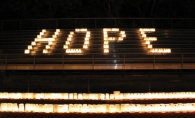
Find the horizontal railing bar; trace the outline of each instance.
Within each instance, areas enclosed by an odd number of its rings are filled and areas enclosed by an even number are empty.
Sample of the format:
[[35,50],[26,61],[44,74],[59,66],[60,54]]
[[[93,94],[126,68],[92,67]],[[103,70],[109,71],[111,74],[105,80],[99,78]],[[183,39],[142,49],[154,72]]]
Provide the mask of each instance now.
[[54,18],[40,19],[22,19],[8,20],[0,20],[1,21],[25,21],[36,20],[40,21],[38,20],[68,20],[72,19],[77,20],[81,19],[82,20],[103,20],[107,19],[112,20],[116,20],[129,19],[133,20],[136,19],[141,20],[139,19],[143,20],[141,19],[145,20],[143,19],[150,20],[154,20],[152,19],[156,20],[154,19],[158,20],[162,20],[160,19],[165,20],[163,19],[168,20],[174,20],[172,19],[181,20],[179,19],[186,20],[195,19],[195,18],[139,18],[133,17],[135,18],[130,17],[132,18],[126,17],[111,17],[109,18]]
[[[123,57],[115,58],[114,57],[112,58],[113,57],[107,58],[109,57],[104,58],[100,57],[102,58],[94,57],[94,60],[98,59],[96,60],[101,59],[123,59]],[[62,60],[69,60],[72,59],[70,60],[74,59],[76,60],[83,59],[90,59],[93,57],[88,58],[90,57],[86,58],[65,58]],[[153,59],[153,57],[149,58],[150,57],[146,58],[146,57],[141,58],[127,57],[124,59]],[[163,58],[158,58],[157,56],[156,59],[166,59],[164,60],[169,59],[179,59],[182,57],[174,58],[165,58],[167,57]],[[20,58],[16,59],[6,59],[9,60],[14,60],[25,59],[26,60],[31,59],[33,58]],[[47,58],[49,60],[59,60],[57,59],[61,60],[63,58]],[[38,58],[36,59],[43,60],[41,59],[45,60],[46,58]],[[195,58],[187,58],[190,59],[195,59]],[[1,58],[0,60],[2,60]]]

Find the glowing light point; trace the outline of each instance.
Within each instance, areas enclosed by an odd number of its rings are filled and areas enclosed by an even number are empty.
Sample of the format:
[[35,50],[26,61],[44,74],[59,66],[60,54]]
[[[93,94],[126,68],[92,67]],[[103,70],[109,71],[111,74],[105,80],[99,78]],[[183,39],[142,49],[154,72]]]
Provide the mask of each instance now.
[[52,38],[57,38],[57,36],[56,35],[52,35]]
[[60,29],[56,29],[56,32],[60,32]]
[[88,45],[83,45],[83,48],[86,49],[88,48]]
[[119,28],[112,28],[111,31],[119,31]]
[[43,49],[43,53],[46,54],[50,52],[46,49]]
[[150,41],[146,41],[145,44],[150,44]]
[[104,44],[108,44],[108,41],[106,40],[105,39]]
[[152,45],[148,45],[149,50],[151,47],[152,49]]
[[36,42],[33,41],[32,43],[31,41],[31,45],[36,45]]
[[25,54],[29,54],[30,52],[31,51],[26,49],[24,52]]
[[45,33],[46,31],[46,29],[44,29],[41,31]]
[[66,45],[70,45],[70,42],[68,41],[66,41]]
[[157,41],[157,38],[155,37],[145,37],[144,40],[153,41]]
[[109,49],[105,49],[104,47],[104,53],[109,53]]
[[66,49],[68,48],[68,45],[64,45],[63,48]]
[[29,45],[28,48],[30,51],[32,49],[32,45]]
[[53,41],[49,41],[48,44],[48,45],[52,45],[53,43]]
[[40,36],[44,35],[44,32],[40,32]]
[[46,49],[50,49],[51,48],[50,45],[46,45]]
[[102,47],[106,48],[109,48],[109,45],[105,45]]
[[42,36],[41,35],[37,35],[37,38],[41,38]]
[[89,43],[89,41],[87,40],[85,40],[84,45],[90,44]]

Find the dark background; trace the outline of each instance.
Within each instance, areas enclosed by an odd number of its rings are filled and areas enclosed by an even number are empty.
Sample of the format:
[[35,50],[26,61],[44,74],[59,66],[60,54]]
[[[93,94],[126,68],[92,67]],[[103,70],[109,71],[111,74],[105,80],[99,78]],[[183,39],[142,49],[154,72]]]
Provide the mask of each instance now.
[[108,17],[139,17],[168,18],[194,18],[195,14],[195,0],[4,0],[0,2],[0,20],[11,19],[31,19],[54,18],[87,18]]

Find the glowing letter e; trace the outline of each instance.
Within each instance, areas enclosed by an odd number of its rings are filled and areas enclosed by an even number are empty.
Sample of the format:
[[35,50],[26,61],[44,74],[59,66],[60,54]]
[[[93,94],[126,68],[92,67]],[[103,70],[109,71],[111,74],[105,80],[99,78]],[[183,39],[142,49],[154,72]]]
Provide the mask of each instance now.
[[139,30],[142,38],[143,40],[143,44],[145,44],[147,48],[148,54],[160,54],[171,53],[171,49],[169,48],[153,48],[153,45],[150,43],[153,41],[157,41],[157,37],[147,37],[147,36],[146,32],[147,33],[155,32],[155,28],[140,28]]

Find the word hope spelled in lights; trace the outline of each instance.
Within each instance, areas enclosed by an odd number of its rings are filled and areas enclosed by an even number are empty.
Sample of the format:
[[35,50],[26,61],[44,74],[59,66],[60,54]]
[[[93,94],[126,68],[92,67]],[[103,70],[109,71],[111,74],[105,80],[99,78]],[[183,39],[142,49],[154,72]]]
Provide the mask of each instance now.
[[120,91],[114,91],[114,92],[110,94],[108,93],[70,93],[15,93],[1,92],[0,95],[0,99],[48,99],[53,100],[57,99],[68,100],[136,100],[136,99],[140,100],[144,100],[161,99],[195,99],[195,92],[172,92],[164,93],[166,92],[152,93],[120,93]]
[[[105,28],[103,29],[104,43],[103,47],[104,49],[104,53],[109,53],[109,41],[122,41],[124,37],[126,37],[125,31],[120,31],[120,33],[119,30],[119,28]],[[114,32],[119,32],[119,33],[119,37],[108,37],[108,32]]]
[[31,112],[32,113],[172,113],[170,112],[179,113],[186,113],[195,112],[195,103],[182,103],[172,104],[174,103],[166,104],[35,104],[25,103],[27,104],[19,103],[21,104],[13,103],[1,103],[0,106],[0,112],[23,112],[27,113]]
[[68,36],[67,41],[66,41],[64,46],[63,47],[65,50],[66,48],[66,53],[81,53],[85,50],[82,50],[85,49],[87,49],[89,45],[89,41],[91,34],[91,32],[89,31],[86,30],[88,29],[82,28],[80,29],[75,29],[75,32],[81,33],[82,32],[86,32],[86,34],[84,40],[83,48],[83,49],[79,49],[81,48],[74,48],[76,49],[70,48],[73,40],[75,36],[75,33],[71,31]]
[[169,48],[153,48],[152,44],[149,43],[152,41],[157,41],[157,37],[147,37],[146,33],[155,32],[155,28],[141,28],[139,29],[142,39],[143,37],[143,42],[146,46],[148,50],[148,53],[157,54],[171,53],[171,49]]
[[52,34],[52,38],[43,38],[46,34],[46,30],[44,29],[39,33],[41,34],[37,35],[37,38],[33,39],[35,40],[31,42],[31,45],[27,45],[29,46],[27,48],[29,49],[25,49],[24,53],[27,54],[31,54],[29,53],[35,54],[37,50],[36,50],[35,46],[36,48],[38,44],[41,43],[48,43],[45,47],[45,49],[43,49],[43,53],[50,53],[52,49],[50,48],[53,46],[54,46],[58,36],[60,32],[60,29],[56,29],[55,33],[54,34],[53,36]]
[[[88,28],[76,28],[75,31],[70,31],[70,32],[65,43],[63,47],[65,49],[65,53],[72,53],[70,54],[78,53],[82,53],[89,48],[91,36],[91,32],[86,29]],[[60,32],[61,32],[60,29],[56,29],[56,30],[52,36],[53,37],[46,38],[48,33],[47,32],[44,28],[37,37],[31,43],[31,45],[28,45],[26,50],[25,48],[24,53],[27,54],[37,54],[35,53],[39,50],[38,49],[42,43],[47,43],[47,45],[45,45],[45,48],[42,52],[45,54],[51,53],[55,46],[59,36]],[[145,47],[146,47],[149,54],[160,54],[171,53],[171,49],[169,48],[153,48],[153,45],[150,43],[153,41],[157,41],[157,37],[147,37],[147,33],[155,32],[156,31],[155,28],[140,28],[139,31],[143,40],[143,43]],[[123,41],[123,40],[126,36],[126,35],[125,31],[120,31],[119,28],[103,28],[103,53],[109,53],[109,42],[112,41]],[[75,33],[84,33],[82,32],[86,33],[85,35],[84,42],[82,46],[82,48],[71,48],[73,43],[73,41],[75,38]],[[108,35],[109,31],[111,33],[117,33],[118,37],[109,37]]]

